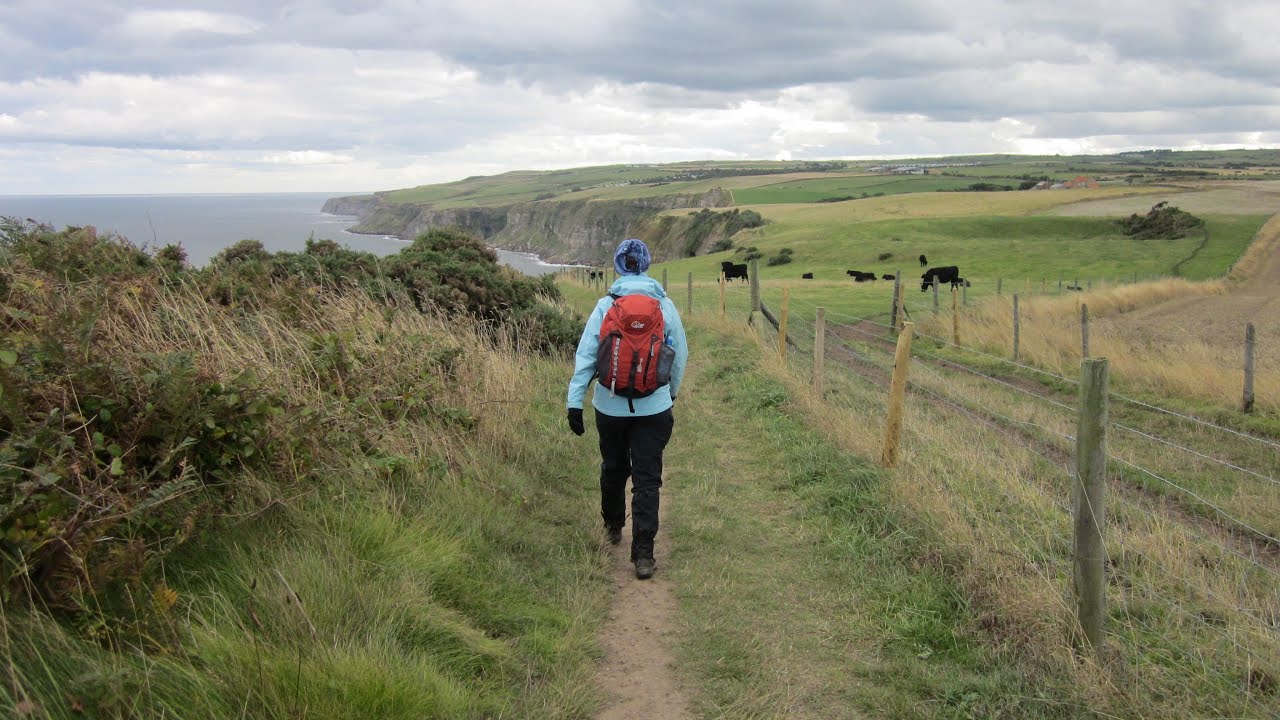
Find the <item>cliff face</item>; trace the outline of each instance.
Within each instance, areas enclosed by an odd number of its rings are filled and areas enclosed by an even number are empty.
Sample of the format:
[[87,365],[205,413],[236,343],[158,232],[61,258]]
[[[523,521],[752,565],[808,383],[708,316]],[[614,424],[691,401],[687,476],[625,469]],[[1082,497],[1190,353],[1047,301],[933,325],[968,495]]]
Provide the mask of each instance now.
[[683,207],[698,208],[721,207],[732,203],[729,191],[716,189],[706,193],[673,195],[619,200],[543,201],[521,203],[503,207],[483,207],[434,209],[427,205],[389,204],[374,195],[332,199],[324,204],[325,211],[340,214],[337,210],[365,207],[360,222],[351,228],[352,232],[395,235],[408,240],[432,227],[459,227],[505,249],[536,253],[548,262],[606,262],[619,241],[628,237],[637,237],[649,220],[662,211]]
[[[726,191],[717,189],[706,193],[676,195],[620,200],[550,201],[528,203],[512,206],[508,211],[506,227],[491,240],[496,244],[507,249],[538,253],[544,260],[595,263],[607,261],[620,241],[629,237],[637,237],[647,222],[662,211],[678,208],[720,207],[731,203],[731,195]],[[657,260],[668,259],[660,255]]]
[[378,198],[372,194],[364,196],[352,196],[329,198],[322,207],[322,212],[338,215],[362,216],[372,211],[377,206]]

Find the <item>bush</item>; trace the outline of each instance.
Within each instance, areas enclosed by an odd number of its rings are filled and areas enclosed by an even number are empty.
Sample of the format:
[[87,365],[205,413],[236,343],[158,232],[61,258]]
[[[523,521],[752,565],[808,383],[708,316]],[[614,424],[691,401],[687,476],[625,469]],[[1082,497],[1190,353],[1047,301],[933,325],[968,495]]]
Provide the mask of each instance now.
[[1144,215],[1133,214],[1128,218],[1117,221],[1121,225],[1124,234],[1139,239],[1176,239],[1185,237],[1193,231],[1201,228],[1206,224],[1203,220],[1174,206],[1162,202],[1156,204]]
[[877,261],[887,261],[893,257],[893,252],[881,252],[877,257]]
[[[246,472],[304,480],[325,447],[370,443],[365,427],[368,417],[417,418],[468,427],[472,419],[440,402],[437,391],[457,357],[434,340],[391,335],[376,344],[359,344],[341,305],[351,293],[366,307],[381,300],[386,319],[405,311],[462,316],[510,334],[525,351],[558,351],[575,346],[583,321],[543,301],[559,298],[552,277],[527,278],[497,264],[494,252],[466,233],[433,229],[400,254],[382,260],[326,241],[309,242],[304,253],[269,253],[256,241],[243,241],[226,250],[204,271],[185,271],[181,247],[164,247],[154,259],[123,239],[79,227],[56,232],[45,226],[6,222],[0,235],[0,288],[5,291],[7,312],[0,320],[0,588],[5,603],[22,596],[76,615],[112,616],[117,599],[146,596],[146,569],[220,515],[246,491],[234,481]],[[296,376],[294,382],[315,386],[301,397],[278,377],[268,384],[237,356],[246,346],[225,343],[227,334],[242,334],[248,343],[282,342],[280,367],[263,366],[262,371]]]
[[721,252],[733,249],[734,245],[732,240],[729,238],[723,238],[718,240],[710,246],[709,251],[711,253]]

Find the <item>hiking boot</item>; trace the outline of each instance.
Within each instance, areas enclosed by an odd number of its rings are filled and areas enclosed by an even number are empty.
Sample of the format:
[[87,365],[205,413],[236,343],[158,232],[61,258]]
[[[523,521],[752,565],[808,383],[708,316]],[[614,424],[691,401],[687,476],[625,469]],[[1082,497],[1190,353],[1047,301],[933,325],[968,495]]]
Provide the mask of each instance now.
[[622,527],[615,527],[607,526],[606,529],[608,541],[612,545],[619,545],[622,540]]
[[641,580],[651,578],[654,574],[656,567],[655,562],[653,558],[639,558],[634,561],[636,577]]

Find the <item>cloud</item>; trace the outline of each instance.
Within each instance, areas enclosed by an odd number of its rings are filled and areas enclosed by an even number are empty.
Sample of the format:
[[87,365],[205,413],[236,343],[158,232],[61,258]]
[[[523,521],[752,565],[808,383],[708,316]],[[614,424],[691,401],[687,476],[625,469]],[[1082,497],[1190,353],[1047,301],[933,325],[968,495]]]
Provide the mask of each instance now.
[[[843,0],[706,0],[695,4],[673,0],[291,0],[281,3],[233,0],[0,0],[0,148],[9,167],[0,170],[0,193],[80,187],[92,177],[111,190],[258,188],[396,187],[509,169],[711,158],[807,158],[1018,151],[1037,148],[1113,149],[1144,142],[1160,146],[1275,142],[1280,94],[1273,75],[1280,62],[1280,17],[1270,0],[1171,0],[1156,6],[1136,0],[1077,0],[1069,4],[1004,0],[907,0],[849,3]],[[77,156],[89,171],[76,176]]]

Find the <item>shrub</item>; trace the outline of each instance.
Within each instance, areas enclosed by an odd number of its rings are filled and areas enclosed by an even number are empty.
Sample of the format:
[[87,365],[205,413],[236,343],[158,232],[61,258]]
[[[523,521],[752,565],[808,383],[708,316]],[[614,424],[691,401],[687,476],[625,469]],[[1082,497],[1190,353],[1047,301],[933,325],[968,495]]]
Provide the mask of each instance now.
[[733,241],[729,238],[723,238],[713,243],[709,248],[709,252],[713,253],[726,251],[734,247]]
[[[121,238],[78,227],[56,232],[45,226],[6,222],[0,235],[0,280],[8,310],[0,320],[0,584],[5,603],[26,595],[47,607],[99,619],[88,623],[108,636],[126,611],[111,604],[146,595],[146,569],[236,504],[251,500],[237,479],[247,473],[305,481],[328,446],[366,449],[368,417],[415,418],[469,428],[472,418],[442,402],[437,393],[458,357],[437,339],[388,334],[377,342],[357,342],[357,329],[374,334],[368,318],[351,321],[343,304],[378,308],[369,298],[383,300],[384,319],[405,311],[462,315],[511,334],[526,351],[555,351],[574,346],[583,322],[544,302],[559,297],[552,277],[527,278],[497,264],[494,252],[463,232],[438,230],[426,233],[400,254],[383,260],[325,241],[309,242],[304,253],[268,253],[256,240],[237,243],[203,271],[183,270],[181,247],[166,247],[154,259]],[[271,344],[278,366],[240,357],[256,344]],[[176,270],[185,282],[168,282]]]
[[877,261],[887,261],[893,257],[893,252],[881,252],[877,257]]
[[1185,237],[1193,231],[1202,228],[1205,222],[1201,219],[1174,206],[1162,202],[1156,204],[1144,215],[1133,214],[1128,218],[1117,221],[1121,225],[1124,234],[1139,239],[1176,239]]

